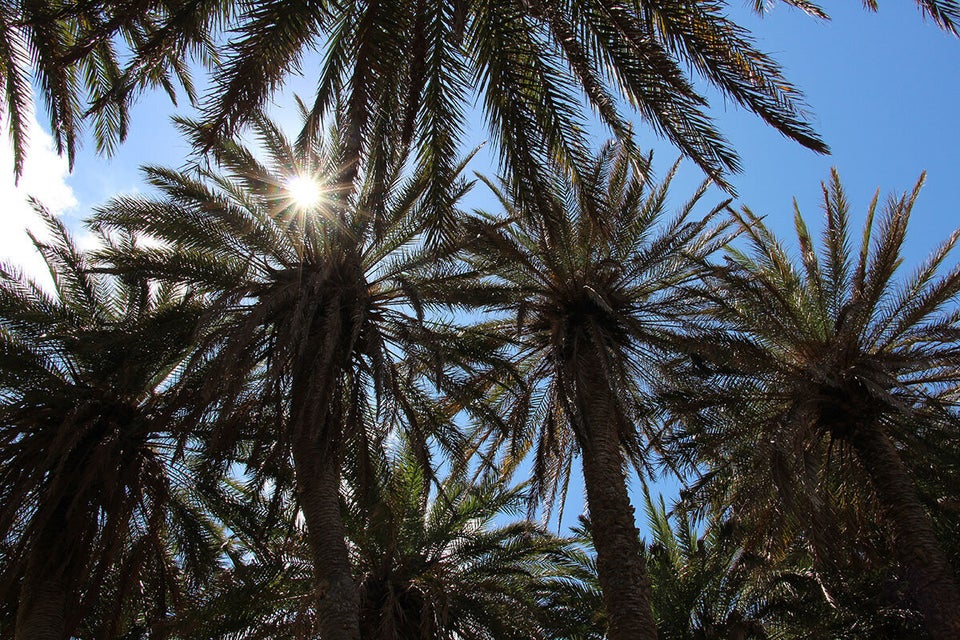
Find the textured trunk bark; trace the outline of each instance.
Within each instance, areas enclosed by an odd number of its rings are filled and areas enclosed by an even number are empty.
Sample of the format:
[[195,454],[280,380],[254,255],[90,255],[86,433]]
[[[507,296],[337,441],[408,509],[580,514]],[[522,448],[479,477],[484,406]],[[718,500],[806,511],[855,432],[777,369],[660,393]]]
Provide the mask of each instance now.
[[851,440],[861,464],[873,484],[880,502],[892,527],[899,557],[906,571],[908,585],[924,618],[932,640],[960,640],[960,598],[956,578],[936,537],[932,521],[921,502],[913,482],[894,445],[884,433],[877,429],[858,429]]
[[66,611],[67,591],[60,577],[51,571],[47,561],[51,550],[47,548],[37,548],[32,552],[27,564],[24,580],[21,587],[14,633],[15,640],[66,640]]
[[[361,293],[366,289],[349,278],[362,274],[358,266],[352,270],[344,268],[347,277],[335,278],[322,284],[335,292],[324,304],[326,316],[315,321],[326,331],[313,337],[314,343],[307,348],[296,365],[291,393],[291,443],[299,501],[304,517],[313,565],[317,597],[317,612],[322,640],[360,640],[358,589],[353,579],[339,500],[343,449],[342,434],[342,409],[339,396],[339,382],[357,340],[365,306]],[[355,287],[342,286],[343,281]]]
[[318,613],[322,640],[359,640],[359,597],[352,575],[339,501],[340,477],[340,457],[336,451],[321,451],[304,435],[297,439],[293,452],[300,502],[304,515],[314,567],[318,602]]
[[617,415],[609,386],[603,379],[601,366],[588,366],[579,377],[577,394],[578,408],[584,420],[585,442],[581,442],[584,479],[597,557],[598,576],[608,620],[608,640],[657,640],[657,630],[651,607],[651,590],[638,530],[635,525],[634,510],[629,500],[616,421]]

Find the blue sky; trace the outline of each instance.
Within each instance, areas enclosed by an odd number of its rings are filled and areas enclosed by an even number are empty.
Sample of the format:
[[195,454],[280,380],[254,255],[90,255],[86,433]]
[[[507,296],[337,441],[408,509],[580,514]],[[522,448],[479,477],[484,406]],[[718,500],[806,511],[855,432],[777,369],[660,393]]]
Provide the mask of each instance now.
[[[812,124],[832,148],[831,156],[819,156],[785,139],[751,115],[713,95],[713,115],[741,156],[744,172],[731,178],[739,194],[738,203],[748,205],[785,237],[792,230],[792,200],[795,196],[809,223],[815,227],[820,215],[820,181],[826,178],[832,165],[839,169],[858,222],[877,187],[885,193],[910,189],[923,169],[928,172],[927,183],[915,209],[908,238],[908,265],[917,262],[959,224],[955,191],[960,182],[960,128],[956,117],[960,96],[960,40],[940,31],[932,22],[923,20],[913,2],[883,2],[879,13],[864,12],[859,2],[831,3],[832,21],[819,21],[781,4],[773,4],[764,19],[753,16],[745,6],[732,8],[734,15],[755,32],[761,49],[772,54],[785,68],[788,79],[805,93]],[[92,207],[118,193],[143,190],[136,167],[147,162],[179,167],[188,151],[167,119],[173,111],[164,95],[146,95],[135,109],[130,137],[114,158],[97,158],[90,143],[79,153],[73,174],[67,174],[65,162],[52,153],[42,131],[34,132],[34,143],[24,179],[14,188],[11,159],[0,144],[0,196],[7,207],[0,217],[0,258],[23,264],[28,271],[37,268],[22,230],[32,219],[21,201],[26,192],[42,200],[75,227]],[[655,167],[664,172],[679,153],[639,125],[640,146],[655,149]],[[703,177],[693,164],[687,161],[674,185],[674,195],[680,203]],[[277,105],[288,104],[293,90],[308,96],[314,81],[309,76],[292,81]],[[568,521],[581,511],[579,490],[572,487]],[[469,140],[484,140],[482,123],[476,122]],[[480,162],[477,168],[491,174],[495,169]]]

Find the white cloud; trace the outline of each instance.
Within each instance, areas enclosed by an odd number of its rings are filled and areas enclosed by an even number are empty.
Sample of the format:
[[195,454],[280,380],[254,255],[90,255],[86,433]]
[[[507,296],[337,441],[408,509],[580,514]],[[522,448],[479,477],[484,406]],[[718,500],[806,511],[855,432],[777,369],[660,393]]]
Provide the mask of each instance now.
[[52,138],[39,124],[35,118],[31,118],[29,135],[30,145],[24,165],[24,171],[17,185],[14,179],[14,164],[12,147],[4,121],[0,121],[0,214],[0,262],[16,266],[26,273],[40,280],[46,279],[46,266],[27,235],[27,228],[42,238],[46,235],[46,229],[28,201],[30,196],[41,202],[54,214],[60,215],[78,204],[73,191],[68,183],[69,171],[67,160],[56,154]]

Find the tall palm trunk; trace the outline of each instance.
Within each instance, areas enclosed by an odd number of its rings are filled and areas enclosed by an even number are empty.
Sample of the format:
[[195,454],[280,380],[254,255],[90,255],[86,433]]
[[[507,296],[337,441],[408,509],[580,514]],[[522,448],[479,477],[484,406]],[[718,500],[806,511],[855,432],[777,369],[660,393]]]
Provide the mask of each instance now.
[[[336,380],[340,374],[339,365],[345,366],[357,337],[362,310],[359,297],[349,301],[342,310],[343,295],[333,296],[330,313],[338,313],[347,320],[341,327],[340,340],[333,341],[333,353],[320,351],[328,360],[321,369],[320,389],[315,388],[316,370],[303,376],[308,380],[304,394],[294,393],[294,409],[298,424],[294,424],[293,453],[298,493],[309,539],[318,599],[318,615],[322,640],[360,640],[360,600],[357,586],[353,579],[339,499],[342,453],[340,412],[334,410]],[[361,163],[363,127],[366,121],[367,85],[366,66],[360,63],[354,71],[353,92],[348,107],[348,119],[343,135],[344,148],[341,167],[335,181],[340,207],[338,214],[342,224],[349,228],[347,207]],[[328,336],[321,336],[320,343],[327,341]]]
[[577,394],[578,410],[583,419],[584,440],[581,444],[583,472],[597,561],[598,576],[607,615],[609,640],[657,640],[657,630],[651,607],[651,590],[638,530],[635,525],[634,510],[629,499],[617,425],[618,413],[612,397],[613,391],[603,375],[599,357],[593,357],[578,377]]
[[904,566],[908,585],[925,620],[928,631],[933,640],[955,640],[960,638],[960,597],[955,576],[935,535],[932,520],[922,504],[912,480],[896,448],[884,432],[876,428],[862,428],[856,430],[852,438],[852,445],[862,466],[871,480],[892,529],[899,557]]
[[49,575],[38,575],[31,571],[25,578],[21,590],[21,596],[16,619],[15,640],[66,640],[65,625],[66,591],[61,580]]
[[294,445],[293,452],[299,497],[307,530],[316,583],[318,606],[317,610],[322,640],[359,640],[359,597],[352,575],[339,501],[340,477],[340,452],[322,451],[307,437],[300,437]]
[[338,395],[339,380],[350,359],[358,334],[363,302],[361,296],[346,294],[341,290],[327,301],[325,313],[329,314],[321,324],[326,330],[315,338],[296,368],[292,392],[292,447],[298,494],[305,521],[312,559],[318,600],[318,615],[322,640],[360,640],[358,589],[353,579],[340,506],[341,465],[343,453],[342,412]]
[[64,529],[54,531],[48,524],[46,534],[41,537],[41,542],[30,553],[20,591],[14,634],[15,640],[64,640],[66,636],[66,620],[67,590],[61,576],[63,567],[53,560],[56,556],[57,547],[56,542],[58,535],[63,535]]

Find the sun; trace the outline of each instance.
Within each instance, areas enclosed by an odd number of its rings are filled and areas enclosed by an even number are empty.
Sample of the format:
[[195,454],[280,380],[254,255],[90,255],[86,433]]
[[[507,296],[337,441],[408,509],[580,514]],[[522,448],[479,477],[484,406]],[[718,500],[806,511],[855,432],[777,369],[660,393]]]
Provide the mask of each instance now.
[[285,188],[289,197],[295,205],[302,209],[309,209],[314,207],[320,202],[322,195],[321,187],[315,179],[309,176],[301,175],[294,175],[286,181]]

